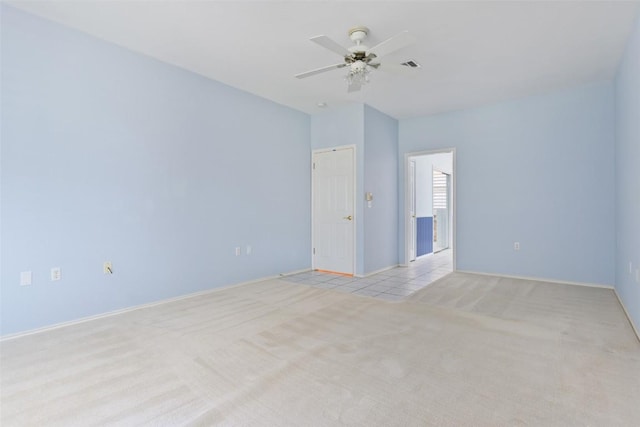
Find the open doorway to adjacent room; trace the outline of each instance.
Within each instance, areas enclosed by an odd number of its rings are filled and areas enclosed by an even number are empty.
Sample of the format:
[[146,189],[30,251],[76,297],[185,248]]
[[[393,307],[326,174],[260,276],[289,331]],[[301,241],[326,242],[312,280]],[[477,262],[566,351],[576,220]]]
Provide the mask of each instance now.
[[[336,276],[335,271],[345,271],[335,268],[320,267],[319,260],[314,260],[314,271],[307,271],[283,277],[284,280],[317,288],[328,289],[372,297],[390,301],[397,301],[405,299],[455,270],[455,149],[433,152],[408,153],[405,157],[406,184],[405,189],[406,203],[404,207],[406,252],[405,264],[368,275],[364,277],[358,277],[351,274]],[[321,181],[323,167],[318,163],[324,160],[319,156],[325,156],[329,165],[335,164],[329,159],[338,158],[338,153],[326,152],[314,153],[315,172],[314,181],[314,198],[324,193],[316,188]],[[343,209],[328,217],[337,218],[337,224],[351,224],[350,210]],[[318,229],[313,239],[316,257],[322,239],[328,235],[328,230]],[[327,177],[345,176],[344,172],[335,172],[333,167],[328,169]],[[314,225],[318,216],[314,207]],[[329,200],[333,198],[323,196],[319,200]],[[328,182],[343,182],[332,178]],[[352,162],[350,161],[341,162],[346,166]],[[345,190],[338,194],[348,194]],[[350,201],[352,193],[348,193]]]
[[406,266],[430,273],[435,280],[455,270],[455,257],[455,150],[449,149],[440,151],[413,153],[406,155],[406,197],[405,218]]

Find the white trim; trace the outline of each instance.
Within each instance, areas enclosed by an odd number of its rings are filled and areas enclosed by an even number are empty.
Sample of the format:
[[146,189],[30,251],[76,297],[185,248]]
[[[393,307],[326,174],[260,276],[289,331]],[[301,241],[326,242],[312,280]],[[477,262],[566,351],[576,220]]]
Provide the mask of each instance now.
[[486,276],[490,276],[515,279],[535,281],[578,286],[598,288],[609,289],[614,289],[614,286],[610,285],[597,284],[593,283],[578,282],[536,277],[523,276],[509,275],[494,273],[479,272],[473,271],[455,270],[453,272],[474,274]]
[[196,297],[245,285],[276,279],[287,276],[304,272],[310,271],[310,268],[294,271],[247,281],[218,287],[152,302],[128,307],[99,314],[59,323],[8,335],[0,336],[0,342],[2,342],[26,336],[70,326],[134,311]]
[[[415,261],[418,261],[437,254],[436,252],[430,252],[416,257]],[[447,248],[440,251],[439,252],[450,249],[448,248]]]
[[315,223],[314,212],[315,208],[314,204],[315,194],[315,178],[313,166],[314,162],[314,157],[316,153],[320,153],[331,152],[340,150],[351,149],[353,153],[352,177],[353,185],[353,228],[352,243],[353,247],[352,256],[352,273],[355,277],[357,270],[357,222],[359,219],[356,214],[358,210],[357,201],[357,169],[356,144],[346,145],[326,148],[314,149],[311,154],[311,213],[311,260],[312,270],[316,269],[313,251],[315,247]]
[[402,265],[398,264],[395,264],[397,265],[392,265],[375,271],[367,273],[363,275],[354,275],[355,277],[362,278],[370,277],[370,276],[393,269]]
[[410,157],[407,160],[407,194],[408,199],[407,202],[407,230],[405,230],[405,239],[408,239],[405,246],[406,246],[407,255],[406,256],[407,264],[416,261],[418,257],[417,254],[417,211],[416,188],[416,160]]
[[[310,268],[305,268],[307,269],[302,269],[293,271],[286,273],[281,273],[277,276],[271,277],[274,278],[283,277],[287,277],[289,276],[307,272],[314,271]],[[270,280],[271,278],[266,278],[268,279],[263,279],[266,280]]]
[[617,292],[615,288],[613,289],[617,299],[621,306],[635,334],[639,342],[640,340],[640,329],[636,327],[627,309],[622,300]]
[[453,271],[456,271],[457,260],[457,242],[456,238],[457,228],[456,224],[457,220],[457,204],[456,200],[457,174],[456,147],[440,149],[405,153],[403,166],[404,170],[404,183],[405,203],[403,214],[405,224],[404,231],[404,263],[399,265],[407,267],[410,265],[408,248],[409,242],[408,235],[409,231],[409,212],[410,208],[409,193],[409,169],[408,165],[411,158],[430,155],[446,153],[452,153],[452,159],[451,187],[452,231],[452,240],[449,245],[452,249],[452,263]]
[[453,272],[462,273],[474,274],[478,275],[527,280],[537,281],[560,284],[595,288],[608,289],[613,291],[625,314],[637,339],[640,341],[640,330],[634,323],[627,309],[614,286],[590,283],[567,281],[534,277],[507,275],[501,274],[467,271],[460,270],[456,271]]

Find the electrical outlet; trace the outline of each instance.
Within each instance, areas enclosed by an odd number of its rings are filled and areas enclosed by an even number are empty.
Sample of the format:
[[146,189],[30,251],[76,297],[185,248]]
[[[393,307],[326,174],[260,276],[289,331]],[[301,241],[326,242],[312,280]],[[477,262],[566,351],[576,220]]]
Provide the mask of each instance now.
[[57,281],[61,280],[61,268],[59,267],[55,267],[51,269],[51,281]]
[[25,271],[20,273],[20,286],[27,286],[32,284],[32,272],[30,271]]
[[514,249],[515,251],[519,251],[520,249],[520,243],[518,242],[514,242]]
[[113,274],[112,263],[109,261],[105,261],[103,264],[103,274]]

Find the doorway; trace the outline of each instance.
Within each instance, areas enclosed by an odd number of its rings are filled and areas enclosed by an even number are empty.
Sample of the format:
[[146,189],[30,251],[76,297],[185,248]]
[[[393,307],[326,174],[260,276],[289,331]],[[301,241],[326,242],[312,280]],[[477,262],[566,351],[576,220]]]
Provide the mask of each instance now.
[[439,254],[439,258],[450,258],[451,271],[455,268],[455,149],[450,149],[436,151],[412,153],[405,154],[406,187],[405,188],[406,200],[404,212],[405,222],[405,266],[425,258]]
[[417,247],[417,233],[416,200],[416,163],[415,159],[410,159],[408,165],[409,169],[408,170],[409,201],[408,223],[409,221],[407,237],[408,235],[408,251],[409,261],[413,262],[416,258]]
[[321,150],[315,150],[312,155],[312,213],[313,217],[312,236],[312,266],[314,270],[351,275],[355,273],[355,146],[350,146]]
[[437,253],[441,251],[449,248],[450,220],[450,174],[439,170],[434,167],[432,174],[432,190],[433,234],[433,253]]

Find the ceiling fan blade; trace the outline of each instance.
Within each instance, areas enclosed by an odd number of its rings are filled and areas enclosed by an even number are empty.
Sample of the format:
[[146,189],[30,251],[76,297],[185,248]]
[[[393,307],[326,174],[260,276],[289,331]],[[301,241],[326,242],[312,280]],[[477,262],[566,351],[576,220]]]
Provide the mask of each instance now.
[[348,86],[348,90],[346,91],[349,93],[353,92],[360,91],[361,87],[361,82],[357,80],[353,80]]
[[378,59],[379,58],[405,47],[416,42],[416,38],[407,31],[403,31],[397,35],[386,40],[380,43],[369,50],[367,53],[368,54],[374,53]]
[[342,68],[346,66],[346,64],[344,63],[338,63],[340,64],[336,64],[312,70],[295,75],[296,78],[300,79],[304,78],[318,74],[335,69]]
[[323,35],[319,35],[311,38],[310,40],[329,50],[338,54],[343,57],[352,55],[346,48],[334,41],[328,37]]
[[401,64],[389,63],[381,63],[379,64],[370,64],[371,66],[375,66],[377,70],[382,70],[382,71],[395,74],[412,75],[417,73],[418,68],[413,68],[409,66]]

